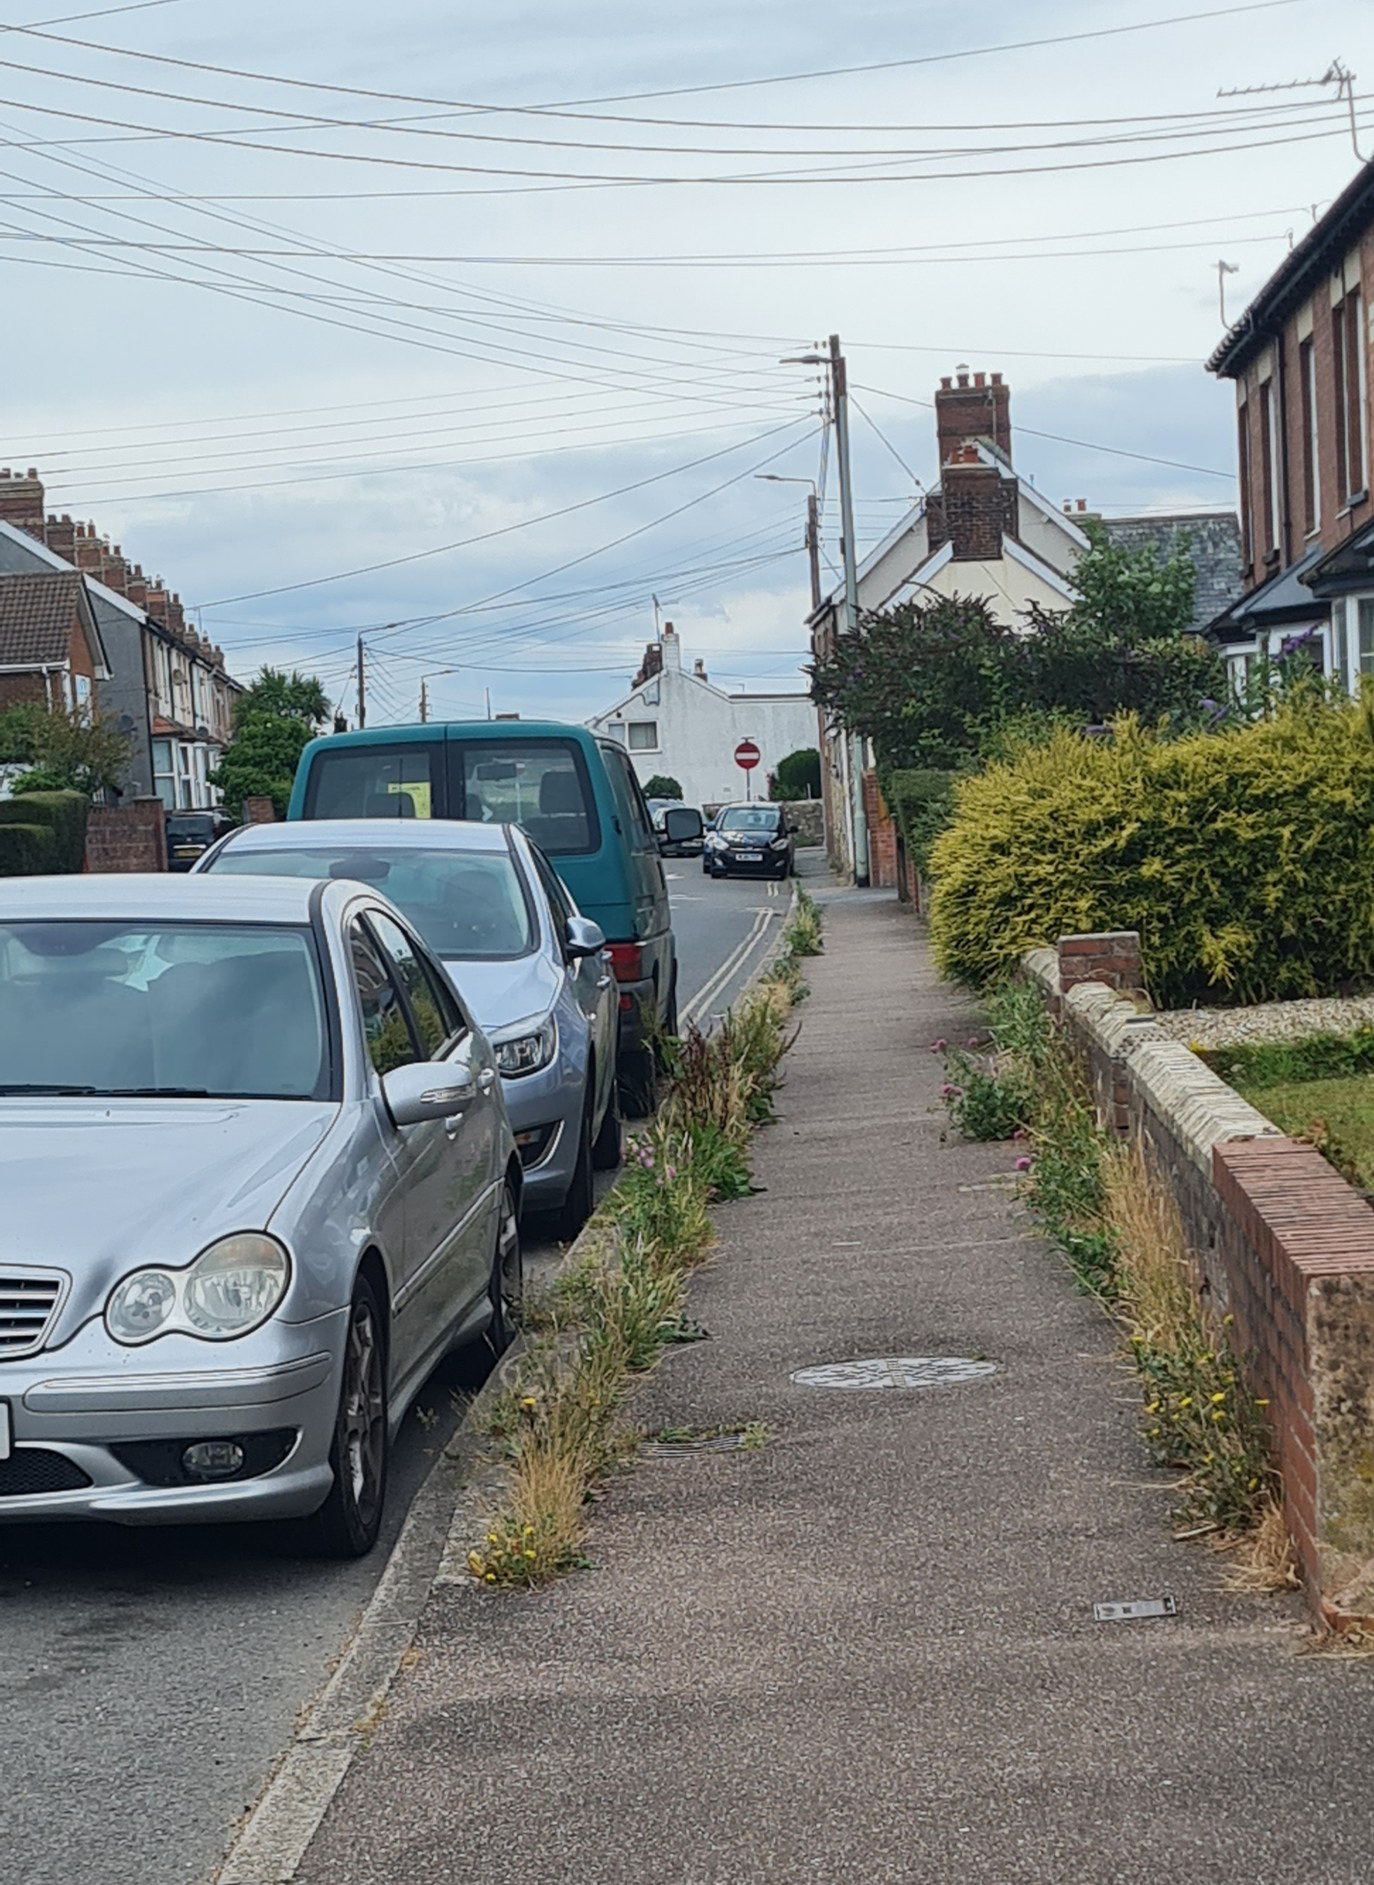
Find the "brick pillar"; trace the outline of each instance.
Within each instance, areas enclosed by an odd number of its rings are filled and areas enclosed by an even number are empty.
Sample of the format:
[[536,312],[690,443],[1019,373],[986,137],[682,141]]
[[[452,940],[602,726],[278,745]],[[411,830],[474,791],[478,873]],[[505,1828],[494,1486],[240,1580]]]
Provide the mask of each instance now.
[[1059,992],[1063,994],[1079,983],[1096,981],[1116,991],[1144,991],[1139,932],[1112,932],[1061,936],[1058,943]]
[[244,800],[244,822],[248,824],[262,824],[276,822],[275,802],[268,796],[251,796]]
[[86,870],[92,873],[140,872],[161,872],[167,869],[167,846],[164,808],[160,799],[153,797],[136,799],[118,807],[94,807],[90,813],[86,843]]
[[879,787],[876,773],[870,770],[864,773],[862,782],[863,798],[868,828],[869,880],[872,887],[895,888],[897,883],[896,829]]

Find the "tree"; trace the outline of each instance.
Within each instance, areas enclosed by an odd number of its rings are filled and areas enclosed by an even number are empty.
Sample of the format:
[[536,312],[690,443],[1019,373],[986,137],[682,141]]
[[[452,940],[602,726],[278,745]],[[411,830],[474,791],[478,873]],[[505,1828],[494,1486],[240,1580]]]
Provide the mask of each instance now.
[[1076,600],[1065,611],[1030,609],[1020,630],[998,624],[983,599],[934,597],[867,618],[854,636],[841,635],[832,659],[814,664],[812,690],[824,709],[872,742],[881,769],[969,770],[1003,746],[1010,732],[1056,723],[1096,727],[1122,711],[1176,732],[1208,724],[1225,689],[1224,665],[1215,652],[1190,634],[1195,574],[1185,553],[1161,561],[1153,546],[1131,551],[1109,544],[1099,526],[1090,526],[1092,544],[1075,569]]
[[330,715],[330,703],[319,680],[312,677],[265,668],[235,703],[235,731],[210,781],[224,794],[228,808],[241,817],[245,799],[258,796],[271,798],[279,816],[284,817],[300,753]]
[[682,788],[679,782],[671,776],[655,774],[643,787],[644,796],[648,799],[657,798],[681,800],[683,796]]
[[132,753],[132,740],[90,705],[73,708],[22,703],[0,713],[0,763],[25,765],[30,769],[13,780],[11,790],[16,795],[37,791],[74,790],[89,798],[104,790],[119,788]]
[[770,781],[770,798],[776,801],[786,801],[819,798],[821,794],[821,764],[819,751],[815,748],[804,748],[790,753],[780,761]]

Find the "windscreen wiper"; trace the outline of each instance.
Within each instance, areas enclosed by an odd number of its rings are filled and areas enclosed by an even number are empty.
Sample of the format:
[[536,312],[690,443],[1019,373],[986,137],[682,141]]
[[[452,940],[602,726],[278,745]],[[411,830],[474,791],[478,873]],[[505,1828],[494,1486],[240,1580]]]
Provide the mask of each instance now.
[[93,1086],[56,1084],[24,1083],[0,1085],[0,1095],[75,1096],[94,1096],[98,1090]]
[[0,1096],[112,1097],[210,1097],[209,1089],[184,1086],[151,1086],[116,1089],[84,1085],[48,1084],[29,1083],[0,1085]]

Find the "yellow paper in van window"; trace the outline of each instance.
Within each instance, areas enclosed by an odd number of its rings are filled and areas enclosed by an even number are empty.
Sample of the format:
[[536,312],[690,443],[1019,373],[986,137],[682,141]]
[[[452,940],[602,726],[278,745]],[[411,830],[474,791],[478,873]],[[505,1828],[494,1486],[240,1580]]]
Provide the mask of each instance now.
[[388,792],[392,795],[407,794],[413,802],[413,816],[419,819],[428,819],[432,818],[431,787],[427,781],[393,781],[388,784]]

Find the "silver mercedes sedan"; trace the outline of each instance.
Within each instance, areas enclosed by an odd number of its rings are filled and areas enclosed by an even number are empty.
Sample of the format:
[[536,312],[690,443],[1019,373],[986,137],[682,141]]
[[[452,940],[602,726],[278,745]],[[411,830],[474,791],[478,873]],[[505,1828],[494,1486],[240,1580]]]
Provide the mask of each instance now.
[[128,1523],[294,1519],[304,1547],[333,1556],[360,1556],[376,1541],[385,1500],[389,1447],[407,1407],[441,1357],[460,1349],[473,1364],[509,1342],[522,1294],[518,1218],[522,1178],[491,1049],[437,963],[393,906],[359,883],[148,875],[9,879],[0,891],[0,1521],[94,1517]]
[[599,927],[582,916],[546,858],[516,825],[445,820],[353,819],[296,821],[245,826],[227,835],[195,864],[196,872],[355,879],[372,886],[404,913],[443,964],[493,1047],[525,1176],[524,1209],[557,1212],[557,1235],[570,1241],[593,1208],[593,1169],[613,1169],[621,1160],[621,1132],[616,1100],[619,1000]]

